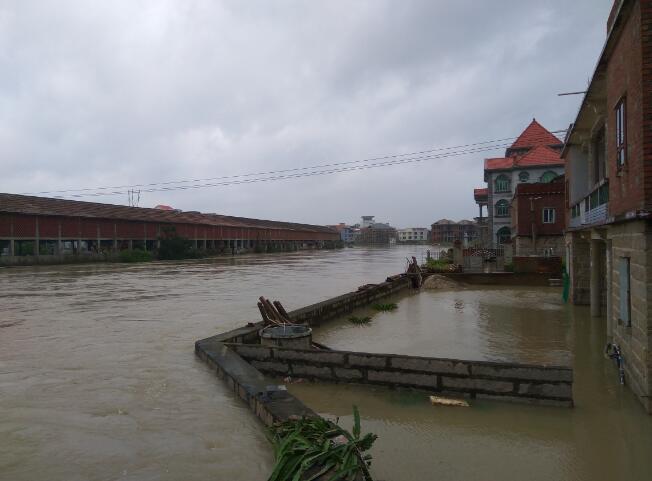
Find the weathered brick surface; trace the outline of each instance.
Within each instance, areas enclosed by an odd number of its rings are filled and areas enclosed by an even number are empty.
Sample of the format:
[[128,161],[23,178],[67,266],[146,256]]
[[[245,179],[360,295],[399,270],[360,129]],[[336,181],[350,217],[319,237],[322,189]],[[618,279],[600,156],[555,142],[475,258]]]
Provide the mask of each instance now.
[[266,360],[272,358],[271,349],[263,346],[253,345],[243,345],[236,345],[230,346],[241,356],[247,359]]
[[561,381],[572,382],[573,378],[573,373],[571,369],[552,369],[508,367],[504,367],[480,364],[474,364],[472,367],[472,374],[475,376],[482,376],[499,378],[514,379],[549,381]]
[[424,374],[410,373],[395,371],[387,371],[369,370],[367,374],[367,379],[371,382],[378,382],[392,384],[414,386],[436,388],[438,387],[438,376],[431,374]]
[[348,363],[350,366],[373,367],[386,367],[388,362],[387,356],[377,355],[353,354],[349,354],[348,359]]
[[542,397],[547,397],[572,398],[572,387],[568,384],[520,384],[518,394]]
[[342,365],[345,361],[345,354],[337,351],[313,351],[303,350],[281,349],[273,349],[273,358],[281,360],[296,360],[319,364],[335,364]]
[[459,361],[431,359],[407,357],[394,357],[390,359],[390,364],[392,368],[417,371],[422,371],[434,373],[470,375],[469,363]]
[[309,365],[293,364],[291,368],[291,374],[300,377],[305,376],[312,377],[329,380],[333,380],[333,375],[330,367],[322,367]]
[[251,365],[261,371],[279,374],[285,374],[289,372],[289,364],[281,362],[267,361],[260,361],[252,360]]
[[363,379],[364,375],[363,371],[357,369],[349,368],[333,367],[333,372],[336,379],[343,380],[358,380]]
[[514,384],[511,382],[469,378],[464,378],[442,377],[442,385],[444,389],[448,388],[449,389],[476,390],[489,391],[500,393],[508,393],[514,391]]

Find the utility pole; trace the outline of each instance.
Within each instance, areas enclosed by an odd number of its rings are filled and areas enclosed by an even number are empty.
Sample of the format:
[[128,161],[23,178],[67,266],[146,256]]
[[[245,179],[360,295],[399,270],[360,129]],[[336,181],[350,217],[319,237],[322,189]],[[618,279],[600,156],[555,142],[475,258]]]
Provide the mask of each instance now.
[[130,207],[138,207],[140,201],[140,197],[141,191],[139,190],[128,190],[128,203]]

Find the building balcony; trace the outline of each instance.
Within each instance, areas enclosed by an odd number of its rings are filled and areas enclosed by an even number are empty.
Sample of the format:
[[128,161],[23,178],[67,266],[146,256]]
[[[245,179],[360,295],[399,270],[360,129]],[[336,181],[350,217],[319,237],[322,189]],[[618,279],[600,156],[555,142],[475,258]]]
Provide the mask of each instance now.
[[578,228],[602,224],[606,222],[608,217],[608,196],[609,198],[608,182],[605,181],[582,200],[571,208],[571,214],[569,224],[569,228]]

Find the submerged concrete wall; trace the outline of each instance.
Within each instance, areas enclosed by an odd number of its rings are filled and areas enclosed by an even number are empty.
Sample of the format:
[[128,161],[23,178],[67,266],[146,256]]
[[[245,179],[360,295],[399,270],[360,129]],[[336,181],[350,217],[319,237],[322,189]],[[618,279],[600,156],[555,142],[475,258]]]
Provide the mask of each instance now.
[[317,325],[334,318],[339,317],[359,307],[367,306],[373,302],[382,298],[402,291],[410,286],[410,281],[408,277],[404,275],[399,275],[388,279],[384,282],[374,285],[370,285],[363,289],[349,293],[298,309],[289,313],[292,321],[296,323],[305,323],[311,325]]
[[421,357],[401,355],[340,351],[331,350],[327,351],[288,349],[249,344],[229,343],[229,347],[258,370],[276,376],[289,376],[334,382],[358,383],[409,387],[444,393],[452,393],[470,397],[525,402],[548,405],[573,406],[572,391],[573,374],[571,368],[558,366],[545,366]]
[[295,416],[300,417],[316,417],[317,414],[288,392],[284,386],[275,384],[273,380],[265,377],[261,372],[220,341],[221,336],[216,336],[195,342],[195,353],[214,370],[219,378],[223,380],[238,397],[245,402],[259,419],[268,426],[276,422],[283,422]]

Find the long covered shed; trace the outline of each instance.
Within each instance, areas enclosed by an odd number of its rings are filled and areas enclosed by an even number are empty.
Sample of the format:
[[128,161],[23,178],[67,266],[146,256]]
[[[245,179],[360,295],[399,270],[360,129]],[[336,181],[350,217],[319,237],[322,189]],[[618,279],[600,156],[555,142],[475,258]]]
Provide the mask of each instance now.
[[157,248],[162,237],[173,235],[190,239],[198,249],[213,250],[243,250],[261,248],[268,251],[270,247],[283,248],[289,246],[297,248],[316,246],[339,240],[339,234],[330,228],[322,226],[245,218],[206,213],[134,207],[71,200],[0,193],[0,259],[9,257],[87,255],[137,248],[152,250]]

